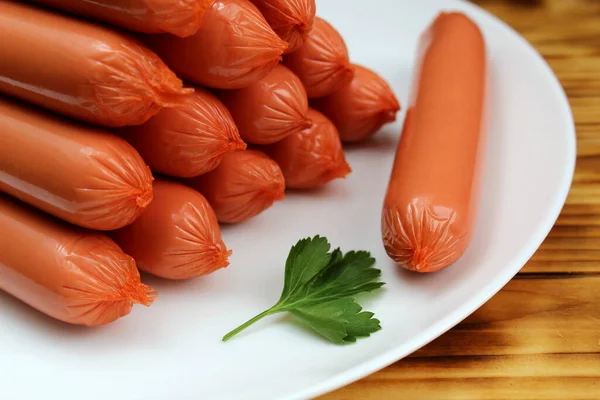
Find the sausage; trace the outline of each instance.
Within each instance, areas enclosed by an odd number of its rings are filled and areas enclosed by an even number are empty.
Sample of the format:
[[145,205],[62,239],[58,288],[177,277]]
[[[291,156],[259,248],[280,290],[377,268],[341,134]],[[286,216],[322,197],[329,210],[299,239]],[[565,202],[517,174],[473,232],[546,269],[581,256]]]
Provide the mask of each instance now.
[[258,8],[272,28],[282,39],[288,43],[287,53],[295,52],[302,44],[313,27],[316,10],[315,0],[251,0]]
[[183,39],[167,35],[154,35],[146,37],[146,43],[181,77],[192,82],[212,88],[231,89],[243,88],[264,77],[280,61],[287,44],[277,36],[254,5],[247,0],[216,0],[205,14],[202,25],[196,34]]
[[408,111],[395,159],[382,213],[382,235],[385,248],[390,257],[405,268],[419,272],[434,272],[451,265],[460,258],[468,246],[472,236],[479,194],[480,153],[484,139],[484,123],[486,67],[486,50],[483,36],[477,25],[466,16],[459,13],[442,13],[423,35],[420,50],[421,56],[415,77],[412,103]]
[[303,45],[295,52],[285,57],[285,63],[302,81],[306,89],[309,98],[316,98],[330,95],[353,80],[354,70],[350,63],[347,47],[342,37],[335,28],[322,18],[317,17],[313,27]]
[[91,326],[105,325],[129,314],[134,303],[149,306],[158,295],[155,291],[140,282],[140,276],[133,259],[125,254],[113,241],[103,234],[77,228],[34,210],[16,200],[0,194],[0,289],[19,299],[30,306],[51,317],[72,324]]
[[383,78],[373,71],[362,66],[354,65],[354,77],[352,81],[344,85],[335,92],[329,96],[316,99],[310,105],[325,114],[337,127],[343,142],[357,142],[365,139],[377,132],[383,125],[395,121],[397,112],[401,109],[399,103],[390,87]]
[[276,201],[280,200],[284,197],[285,185],[283,174],[278,164],[262,152],[257,150],[247,150],[234,152],[227,154],[219,166],[214,170],[202,176],[185,180],[184,182],[204,195],[214,210],[220,223],[238,223],[256,216],[270,207]]
[[217,94],[229,110],[240,132],[242,139],[252,144],[268,144],[276,142],[294,133],[311,126],[311,122],[307,119],[308,103],[306,92],[299,78],[286,67],[282,65],[278,65],[266,76],[257,82],[243,89],[231,91],[221,91]]
[[0,191],[4,192],[68,222],[87,228],[102,230],[116,229],[133,221],[152,199],[152,176],[150,170],[136,151],[124,140],[103,130],[68,121],[26,105],[0,98],[0,140],[2,152],[0,156]]
[[269,146],[265,149],[268,155],[278,163],[284,175],[286,187],[296,189],[310,189],[317,188],[335,179],[347,176],[352,171],[345,158],[340,139],[336,128],[324,115],[313,109],[309,109],[308,116],[312,122],[312,127],[295,133],[276,143]]
[[195,88],[195,92],[186,96],[186,101],[176,107],[162,110],[155,116],[143,125],[122,128],[117,132],[135,147],[153,171],[176,177],[194,177],[208,172],[217,166],[228,152],[236,150],[244,150],[247,146],[242,140],[231,116],[226,107],[211,93],[203,89]]
[[216,216],[206,199],[198,192],[180,183],[172,182],[158,177],[153,184],[154,200],[140,217],[131,224],[110,234],[115,241],[125,252],[133,257],[141,270],[163,278],[178,280],[194,278],[211,273],[229,265],[228,258],[231,254],[223,242]]
[[129,30],[142,33],[169,33],[181,37],[186,37],[195,33],[199,28],[206,9],[212,4],[213,0],[28,0],[85,17],[104,22]]
[[164,107],[176,104],[183,93],[188,93],[192,90],[182,88],[182,83],[155,54],[133,37],[102,26],[75,19],[32,6],[0,0],[0,36],[2,40],[0,47],[0,92],[70,117],[91,123],[111,127],[141,124]]

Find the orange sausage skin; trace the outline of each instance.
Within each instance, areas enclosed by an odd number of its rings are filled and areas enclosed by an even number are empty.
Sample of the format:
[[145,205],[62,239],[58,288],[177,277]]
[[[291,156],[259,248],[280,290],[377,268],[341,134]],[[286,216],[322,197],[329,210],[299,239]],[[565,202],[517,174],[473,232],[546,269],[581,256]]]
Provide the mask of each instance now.
[[187,178],[201,175],[214,169],[228,152],[245,149],[246,145],[241,139],[237,128],[230,113],[217,97],[208,91],[200,88],[195,88],[194,93],[187,95],[181,104],[175,107],[161,110],[158,114],[142,125],[121,128],[118,133],[134,146],[153,171],[175,177]]
[[132,36],[108,28],[32,6],[0,0],[0,82],[0,91],[11,96],[81,121],[111,127],[142,124],[164,107],[178,103],[181,94],[190,92],[167,66],[152,52]]
[[310,122],[306,116],[308,109],[308,98],[302,83],[296,75],[286,67],[279,64],[263,78],[249,86],[240,90],[219,91],[218,95],[233,117],[243,140],[249,143],[258,144],[269,144],[274,143],[294,133],[311,126]]
[[206,10],[214,0],[29,0],[65,11],[111,24],[131,31],[143,33],[169,33],[181,37],[186,37],[195,33],[199,28]]
[[251,0],[258,8],[272,28],[282,39],[288,43],[288,47],[285,52],[291,53],[297,50],[302,44],[313,27],[316,11],[315,0]]
[[238,223],[254,217],[271,207],[274,202],[280,200],[284,197],[285,185],[284,177],[278,164],[262,152],[257,150],[247,150],[229,153],[215,170],[198,177],[186,180],[185,183],[203,194],[209,202],[221,223]]
[[71,324],[95,326],[108,324],[130,313],[133,304],[137,303],[149,306],[157,295],[151,288],[141,283],[139,273],[132,258],[124,253],[113,241],[103,234],[80,229],[38,212],[0,193],[0,289],[10,294],[40,311],[54,318]]
[[304,43],[294,52],[285,57],[285,63],[302,81],[306,89],[309,98],[317,98],[331,95],[343,86],[351,82],[354,76],[354,69],[350,64],[348,52],[345,42],[337,30],[324,19],[316,17],[313,28],[309,33]]
[[133,257],[141,270],[163,278],[178,280],[194,278],[211,273],[229,265],[228,258],[231,253],[223,242],[217,219],[207,200],[198,192],[182,184],[159,178],[153,184],[154,199],[142,215],[133,223],[110,234],[115,241],[125,252]]
[[0,147],[3,153],[0,157],[0,190],[31,205],[66,221],[87,228],[101,230],[117,229],[135,220],[152,199],[152,174],[138,153],[124,140],[106,131],[63,119],[24,104],[10,101],[0,97]]
[[223,89],[236,89],[245,87],[262,78],[278,64],[287,45],[271,28],[257,8],[247,0],[216,0],[206,12],[199,30],[193,35],[182,39],[168,35],[153,35],[146,38],[148,45],[181,77],[187,80],[207,87]]
[[377,73],[365,67],[355,64],[351,66],[355,72],[352,80],[344,84],[337,90],[330,95],[312,100],[310,105],[325,115],[337,126],[342,142],[359,142],[369,137],[375,133],[384,125],[396,120],[396,114],[400,109],[400,105],[391,88],[385,80]]
[[407,114],[401,138],[399,142],[382,214],[382,235],[385,248],[389,256],[403,267],[416,272],[435,272],[452,264],[460,258],[469,245],[473,232],[479,194],[480,153],[485,136],[484,123],[486,75],[486,50],[483,36],[477,25],[465,15],[457,13],[442,13],[423,35],[413,90],[413,101]]
[[311,127],[295,133],[274,144],[264,147],[267,154],[278,163],[282,170],[287,188],[300,189],[314,189],[322,186],[335,179],[343,178],[350,173],[351,169],[346,160],[337,129],[324,115],[310,108],[306,116],[313,122]]

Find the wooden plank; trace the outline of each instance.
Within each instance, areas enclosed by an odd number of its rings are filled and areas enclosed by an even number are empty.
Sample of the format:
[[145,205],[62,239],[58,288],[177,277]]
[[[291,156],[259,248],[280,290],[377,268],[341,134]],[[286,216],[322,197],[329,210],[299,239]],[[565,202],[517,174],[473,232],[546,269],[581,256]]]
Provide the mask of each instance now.
[[[600,156],[593,156],[595,157],[590,157],[578,158],[576,168],[574,179],[574,186],[578,186],[579,183],[586,184],[600,188]],[[600,132],[600,129],[597,131]]]
[[565,260],[555,260],[550,257],[544,257],[549,259],[543,260],[544,256],[535,256],[521,271],[522,274],[536,273],[569,274],[577,273],[598,274],[600,269],[600,252],[593,253],[591,259],[583,260],[573,259],[573,257],[569,257]]
[[575,276],[559,276],[551,280],[545,277],[530,279],[523,277],[513,280],[499,293],[487,303],[452,330],[417,352],[413,356],[441,356],[529,354],[542,353],[589,353],[600,352],[600,275],[591,276],[577,275]]
[[578,355],[566,354],[560,355],[544,354],[546,355],[518,356],[439,358],[420,358],[408,359],[356,384],[320,398],[323,400],[347,400],[351,399],[372,400],[390,399],[415,400],[565,400],[597,400],[600,396],[600,358],[596,355]]

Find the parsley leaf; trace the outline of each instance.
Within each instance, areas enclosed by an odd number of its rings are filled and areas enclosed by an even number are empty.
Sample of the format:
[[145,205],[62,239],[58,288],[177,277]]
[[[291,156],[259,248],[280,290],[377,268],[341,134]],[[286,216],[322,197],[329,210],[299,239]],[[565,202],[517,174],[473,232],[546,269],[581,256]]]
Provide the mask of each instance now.
[[336,343],[355,342],[357,337],[367,337],[372,333],[381,329],[379,320],[372,318],[375,314],[368,312],[361,312],[362,308],[350,296],[339,299],[306,307],[303,307],[290,311],[303,322],[307,324],[318,333],[330,340]]
[[331,246],[326,238],[316,236],[300,240],[291,250],[286,261],[284,287],[279,301],[273,306],[224,336],[223,341],[228,340],[257,321],[266,316],[282,312],[290,312],[320,335],[335,343],[355,342],[359,337],[366,337],[381,329],[380,323],[371,312],[362,311],[362,307],[352,297],[359,293],[375,291],[385,284],[379,281],[381,271],[372,267],[376,261],[367,251],[351,251],[345,254],[338,248],[330,253]]

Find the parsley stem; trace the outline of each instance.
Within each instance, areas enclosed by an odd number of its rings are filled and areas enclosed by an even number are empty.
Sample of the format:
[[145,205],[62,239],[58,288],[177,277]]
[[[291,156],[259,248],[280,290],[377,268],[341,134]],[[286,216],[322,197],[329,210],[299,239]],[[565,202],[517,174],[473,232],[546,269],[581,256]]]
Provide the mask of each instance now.
[[279,310],[273,307],[257,315],[243,324],[238,327],[225,335],[222,340],[224,342],[228,340],[261,319],[269,315],[279,312]]

